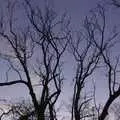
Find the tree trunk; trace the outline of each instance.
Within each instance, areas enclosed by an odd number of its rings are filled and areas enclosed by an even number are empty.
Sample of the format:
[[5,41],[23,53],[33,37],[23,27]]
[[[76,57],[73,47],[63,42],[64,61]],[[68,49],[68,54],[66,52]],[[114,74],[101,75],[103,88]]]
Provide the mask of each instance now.
[[37,115],[37,120],[45,120],[45,117],[44,112],[43,114],[42,112]]
[[74,115],[75,113],[75,120],[80,120],[80,113],[77,111],[75,111]]
[[39,106],[38,110],[37,111],[37,120],[45,120],[45,110],[42,105],[42,107]]

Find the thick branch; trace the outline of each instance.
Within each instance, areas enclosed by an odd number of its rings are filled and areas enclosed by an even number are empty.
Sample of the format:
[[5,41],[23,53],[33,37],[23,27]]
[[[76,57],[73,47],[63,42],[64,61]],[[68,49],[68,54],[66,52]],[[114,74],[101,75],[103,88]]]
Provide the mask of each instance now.
[[20,80],[15,80],[17,81],[12,81],[8,82],[0,83],[0,86],[5,86],[14,85],[19,83],[26,84],[24,85],[28,86],[28,83],[26,81]]

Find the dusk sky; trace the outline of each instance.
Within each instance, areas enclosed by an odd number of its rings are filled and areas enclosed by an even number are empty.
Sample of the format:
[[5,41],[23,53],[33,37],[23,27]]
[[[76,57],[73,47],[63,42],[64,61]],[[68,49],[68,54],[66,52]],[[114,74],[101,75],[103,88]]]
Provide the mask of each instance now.
[[[52,4],[50,3],[55,9],[58,13],[58,16],[60,13],[60,15],[64,13],[65,11],[70,16],[71,20],[71,26],[72,26],[74,30],[79,30],[79,28],[85,16],[89,14],[89,11],[90,9],[95,7],[97,2],[99,1],[97,0],[91,0],[91,2],[88,0],[75,0],[77,1],[72,0],[68,1],[70,0],[51,0],[52,2]],[[29,96],[27,92],[26,93],[26,88],[24,87],[22,87],[22,92],[21,89],[21,85],[19,85],[19,87],[18,85],[16,89],[16,86],[12,86],[8,88],[9,87],[1,87],[0,90],[0,96],[1,94],[0,98],[12,99],[16,99],[16,98]],[[71,82],[70,82],[73,78],[72,74],[74,74],[71,68],[67,68],[69,67],[73,67],[72,68],[75,66],[71,66],[72,62],[72,61],[73,60],[69,61],[69,58],[71,59],[72,56],[70,55],[68,55],[68,58],[64,58],[66,59],[65,61],[66,67],[64,68],[66,72],[65,73],[66,80],[65,81],[69,87],[70,84],[71,86]],[[1,68],[1,78],[3,82],[5,78],[3,75],[4,73],[5,75],[6,66],[2,63],[4,62],[0,62]],[[38,2],[41,5],[39,6],[43,6],[45,5],[45,1],[43,0],[35,0],[34,3]],[[0,0],[0,4],[5,10],[4,4],[4,0]],[[2,46],[3,47],[1,48],[6,50],[6,48]],[[13,75],[12,77],[14,77]],[[66,86],[65,88],[67,88]]]
[[[83,20],[84,20],[85,16],[89,15],[89,11],[93,8],[95,8],[98,2],[99,4],[100,0],[49,0],[49,2],[52,1],[52,7],[53,5],[57,13],[61,15],[62,13],[66,12],[71,19],[71,27],[73,30],[74,31],[79,30]],[[75,72],[74,73],[75,67],[75,66],[73,62],[74,61],[72,55],[68,54],[66,56],[65,54],[64,65],[64,73],[65,79],[64,84],[63,91],[60,98],[59,102],[65,100],[64,102],[69,101],[69,103],[72,96],[72,84],[73,84],[72,80],[74,76]],[[12,101],[18,101],[21,99],[26,98],[24,99],[29,99],[29,94],[27,89],[25,86],[18,84],[20,85],[16,85],[7,87],[0,87],[0,99],[6,99]],[[99,71],[99,72],[91,77],[91,80],[96,79],[97,79],[96,86],[97,84],[97,94],[96,96],[99,102],[102,104],[107,97],[107,94],[102,94],[105,93],[107,90],[107,88],[103,77],[100,77],[105,73],[102,71],[97,70]],[[106,31],[111,30],[114,25],[116,25],[118,30],[120,30],[118,25],[120,25],[119,18],[120,20],[120,8],[119,10],[116,8],[112,6],[109,10],[106,5],[106,9],[108,9],[107,13],[107,24],[108,26]],[[5,78],[6,67],[7,66],[3,64],[6,62],[0,61],[0,82],[3,82]],[[41,7],[45,5],[44,1],[46,0],[34,0],[34,4],[39,3]],[[113,55],[118,54],[119,54],[120,50],[120,48],[118,44],[115,49],[112,52]],[[0,6],[1,6],[5,9],[3,6],[4,0],[0,0]],[[91,89],[93,88],[92,83],[91,83],[88,88]],[[5,47],[0,45],[2,49],[8,49]],[[11,79],[15,77],[13,73],[11,75]],[[109,32],[108,36],[110,34]],[[37,92],[37,89],[36,90]]]

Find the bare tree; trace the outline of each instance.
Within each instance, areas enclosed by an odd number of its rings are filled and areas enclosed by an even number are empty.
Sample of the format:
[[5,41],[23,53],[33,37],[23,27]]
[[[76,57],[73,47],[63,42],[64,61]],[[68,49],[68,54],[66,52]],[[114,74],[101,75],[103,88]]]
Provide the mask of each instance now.
[[[117,32],[113,32],[113,33],[107,40],[105,35],[106,25],[106,20],[105,11],[104,7],[103,7],[99,5],[99,7],[93,11],[94,15],[94,18],[92,22],[91,20],[88,24],[93,26],[94,30],[91,29],[90,31],[94,45],[97,47],[101,55],[101,60],[104,62],[101,64],[104,64],[106,69],[105,71],[107,72],[107,81],[109,93],[108,98],[103,106],[101,111],[98,115],[98,120],[103,120],[107,117],[108,113],[108,111],[111,105],[114,101],[115,100],[120,96],[120,89],[119,85],[120,85],[118,81],[118,71],[119,59],[119,55],[116,60],[115,58],[116,61],[113,61],[110,55],[110,49],[112,49],[115,44],[116,41],[114,41],[118,34]],[[99,35],[99,39],[96,39],[95,34]]]
[[74,83],[74,88],[72,108],[72,115],[71,119],[73,120],[75,117],[75,120],[82,120],[93,116],[94,115],[90,113],[90,108],[88,107],[89,102],[93,99],[93,96],[91,95],[84,95],[85,85],[87,81],[94,72],[97,67],[99,60],[100,56],[100,52],[97,50],[96,46],[93,45],[92,30],[93,32],[95,28],[90,23],[88,17],[86,17],[86,19],[84,21],[84,26],[82,30],[77,34],[77,40],[75,40],[73,39],[70,44],[71,48],[71,51],[74,57],[77,64],[76,65],[76,74],[74,79],[75,85]]
[[3,100],[1,101],[5,104],[6,108],[0,108],[1,115],[0,116],[0,120],[4,120],[2,119],[7,118],[13,120],[26,120],[30,119],[34,120],[35,118],[35,111],[33,106],[30,101],[27,101],[23,100],[19,102],[12,102],[7,100]]
[[[84,33],[88,33],[84,35],[83,33],[82,33],[76,43],[72,43],[71,45],[72,45],[73,54],[75,59],[78,63],[77,66],[77,70],[75,78],[75,82],[73,99],[72,112],[72,120],[73,120],[75,116],[75,120],[79,120],[86,117],[86,116],[81,117],[82,115],[80,112],[83,110],[82,105],[84,106],[87,101],[88,103],[89,99],[89,98],[82,103],[80,102],[81,98],[82,91],[85,85],[86,78],[90,77],[97,67],[101,65],[101,63],[104,64],[107,76],[109,95],[108,99],[105,102],[104,106],[100,109],[95,105],[96,110],[94,111],[97,111],[98,120],[104,120],[106,119],[108,115],[108,111],[111,105],[120,95],[120,89],[118,80],[118,76],[119,70],[118,71],[119,61],[119,56],[114,60],[117,60],[113,62],[112,58],[110,56],[110,51],[116,43],[116,38],[118,34],[116,31],[113,31],[113,32],[109,38],[106,37],[106,25],[107,25],[106,21],[105,10],[103,6],[99,5],[98,6],[98,7],[92,10],[91,11],[92,14],[88,17],[87,16],[84,22],[84,27],[86,31],[86,32],[82,30]],[[83,46],[85,42],[86,39],[87,43],[84,50]],[[83,40],[84,42],[82,43],[81,41]],[[82,47],[78,46],[81,45]]]
[[[24,86],[28,88],[29,94],[32,100],[33,105],[29,107],[22,103],[23,104],[12,105],[7,113],[1,109],[3,113],[1,117],[12,114],[15,119],[24,120],[32,119],[43,120],[47,117],[51,120],[57,120],[55,105],[60,95],[62,88],[63,79],[64,79],[62,72],[62,56],[64,53],[69,41],[70,49],[76,63],[76,68],[74,80],[73,96],[72,101],[71,116],[71,120],[79,120],[92,119],[105,120],[108,115],[108,111],[111,105],[120,95],[120,84],[118,80],[119,67],[119,56],[113,61],[110,55],[110,51],[115,44],[114,41],[118,34],[117,32],[113,32],[113,33],[107,40],[106,33],[106,19],[105,12],[104,8],[100,5],[96,8],[92,10],[90,16],[87,16],[84,21],[84,25],[81,31],[77,33],[77,36],[73,38],[70,35],[69,24],[70,20],[66,20],[66,15],[64,15],[60,18],[55,12],[52,8],[46,5],[44,10],[42,11],[39,6],[35,6],[28,0],[24,0],[22,4],[23,5],[25,18],[23,17],[27,22],[27,24],[25,27],[20,21],[16,22],[19,18],[16,13],[18,4],[21,5],[19,2],[8,2],[7,10],[8,9],[7,17],[4,16],[5,12],[0,16],[0,31],[1,43],[4,42],[8,48],[7,52],[1,51],[0,56],[3,60],[7,61],[8,65],[8,69],[6,73],[6,81],[1,83],[0,82],[0,86],[9,86],[19,84],[24,84]],[[85,93],[86,82],[90,81],[90,77],[95,73],[97,68],[100,68],[101,63],[105,66],[104,68],[107,75],[107,82],[109,93],[108,98],[105,103],[100,110],[95,102],[95,107],[90,105],[91,100],[95,100],[95,96]],[[9,74],[10,71],[14,72],[16,77],[11,80]],[[39,94],[39,99],[36,95],[34,88],[38,88],[36,87],[41,88],[37,91]],[[39,81],[36,83],[37,79]],[[95,116],[96,112],[98,114]],[[20,25],[22,28],[21,30]]]
[[[28,24],[27,28],[22,28],[27,30],[22,30],[17,28],[15,20],[15,15],[17,15],[13,12],[15,11],[16,2],[13,3],[11,2],[8,3],[8,12],[9,18],[5,18],[1,15],[0,26],[0,30],[1,28],[0,34],[1,36],[9,47],[10,50],[12,50],[12,53],[9,52],[5,54],[1,53],[1,57],[9,63],[9,69],[13,70],[18,76],[19,79],[15,80],[9,80],[9,77],[7,73],[7,81],[0,83],[0,86],[7,86],[21,83],[22,84],[23,84],[28,88],[30,97],[31,97],[33,105],[34,105],[35,115],[36,116],[38,120],[45,120],[45,113],[48,106],[49,106],[49,108],[50,116],[51,120],[56,119],[54,114],[54,110],[55,104],[61,92],[63,78],[62,71],[62,66],[61,59],[64,52],[67,46],[69,33],[67,28],[68,26],[69,25],[65,25],[66,29],[61,28],[62,24],[64,24],[64,17],[59,21],[57,21],[57,15],[53,10],[53,9],[47,6],[43,12],[41,10],[38,6],[33,8],[32,4],[29,1],[25,0],[24,3],[25,8],[28,19]],[[37,76],[39,80],[38,84],[41,90],[40,92],[39,90],[40,98],[41,99],[37,99],[33,83],[34,81],[30,74],[34,72],[35,76]],[[37,67],[34,67],[36,66],[31,67],[30,61],[35,62]],[[36,57],[33,55],[37,53],[37,61],[36,60],[35,61]],[[5,29],[5,26],[7,26],[7,29]],[[56,30],[60,32],[55,32]],[[4,21],[6,20],[7,22]]]

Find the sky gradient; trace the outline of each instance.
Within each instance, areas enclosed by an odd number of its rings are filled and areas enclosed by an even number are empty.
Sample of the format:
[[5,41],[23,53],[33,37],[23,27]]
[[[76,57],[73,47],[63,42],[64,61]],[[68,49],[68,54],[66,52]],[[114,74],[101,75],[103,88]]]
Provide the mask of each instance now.
[[[98,0],[51,0],[52,2],[52,4],[58,14],[61,14],[65,12],[70,16],[71,20],[71,29],[72,27],[74,31],[79,30],[80,27],[82,22],[84,19],[89,13],[89,12],[91,9],[96,7],[96,4],[100,1]],[[75,67],[75,66],[73,62],[74,61],[72,55],[68,54],[66,54],[64,60],[64,69],[63,67],[65,78],[63,89],[64,92],[62,92],[60,99],[58,102],[65,100],[64,102],[69,101],[70,103],[70,97],[71,99],[72,95],[73,92],[71,88],[72,84],[72,80],[74,76],[75,72],[74,73]],[[29,99],[29,94],[27,89],[25,86],[21,85],[13,85],[15,86],[7,87],[0,87],[0,99],[2,99],[4,98],[11,101],[18,101],[23,98],[21,97]],[[96,96],[100,103],[103,103],[106,98],[107,98],[107,94],[102,94],[105,93],[107,90],[106,85],[104,81],[105,81],[105,78],[101,77],[104,73],[104,72],[99,71],[101,72],[99,72],[91,77],[91,79],[98,79],[96,83],[97,87],[97,92],[100,93],[96,95]],[[109,37],[109,33],[110,34],[108,30],[112,29],[112,28],[115,24],[116,26],[120,25],[119,21],[120,11],[113,7],[113,8],[108,10],[107,17],[108,20],[107,25],[108,26],[107,31]],[[5,77],[2,75],[5,75],[6,67],[6,66],[3,61],[0,61],[0,77],[1,81],[4,81]],[[118,54],[119,54],[120,48],[118,44],[115,49],[112,52],[113,55]],[[34,5],[35,4],[39,3],[41,7],[44,5],[44,0],[39,0],[39,2],[36,0],[35,1]],[[4,6],[3,1],[5,0],[0,0],[0,5]],[[11,79],[15,77],[13,72],[11,75]],[[91,86],[88,87],[92,88],[93,87],[91,83]],[[120,30],[118,26],[117,28],[119,30]],[[33,77],[35,77],[34,75]],[[2,46],[1,47],[2,49]],[[37,92],[37,89],[36,90]]]

